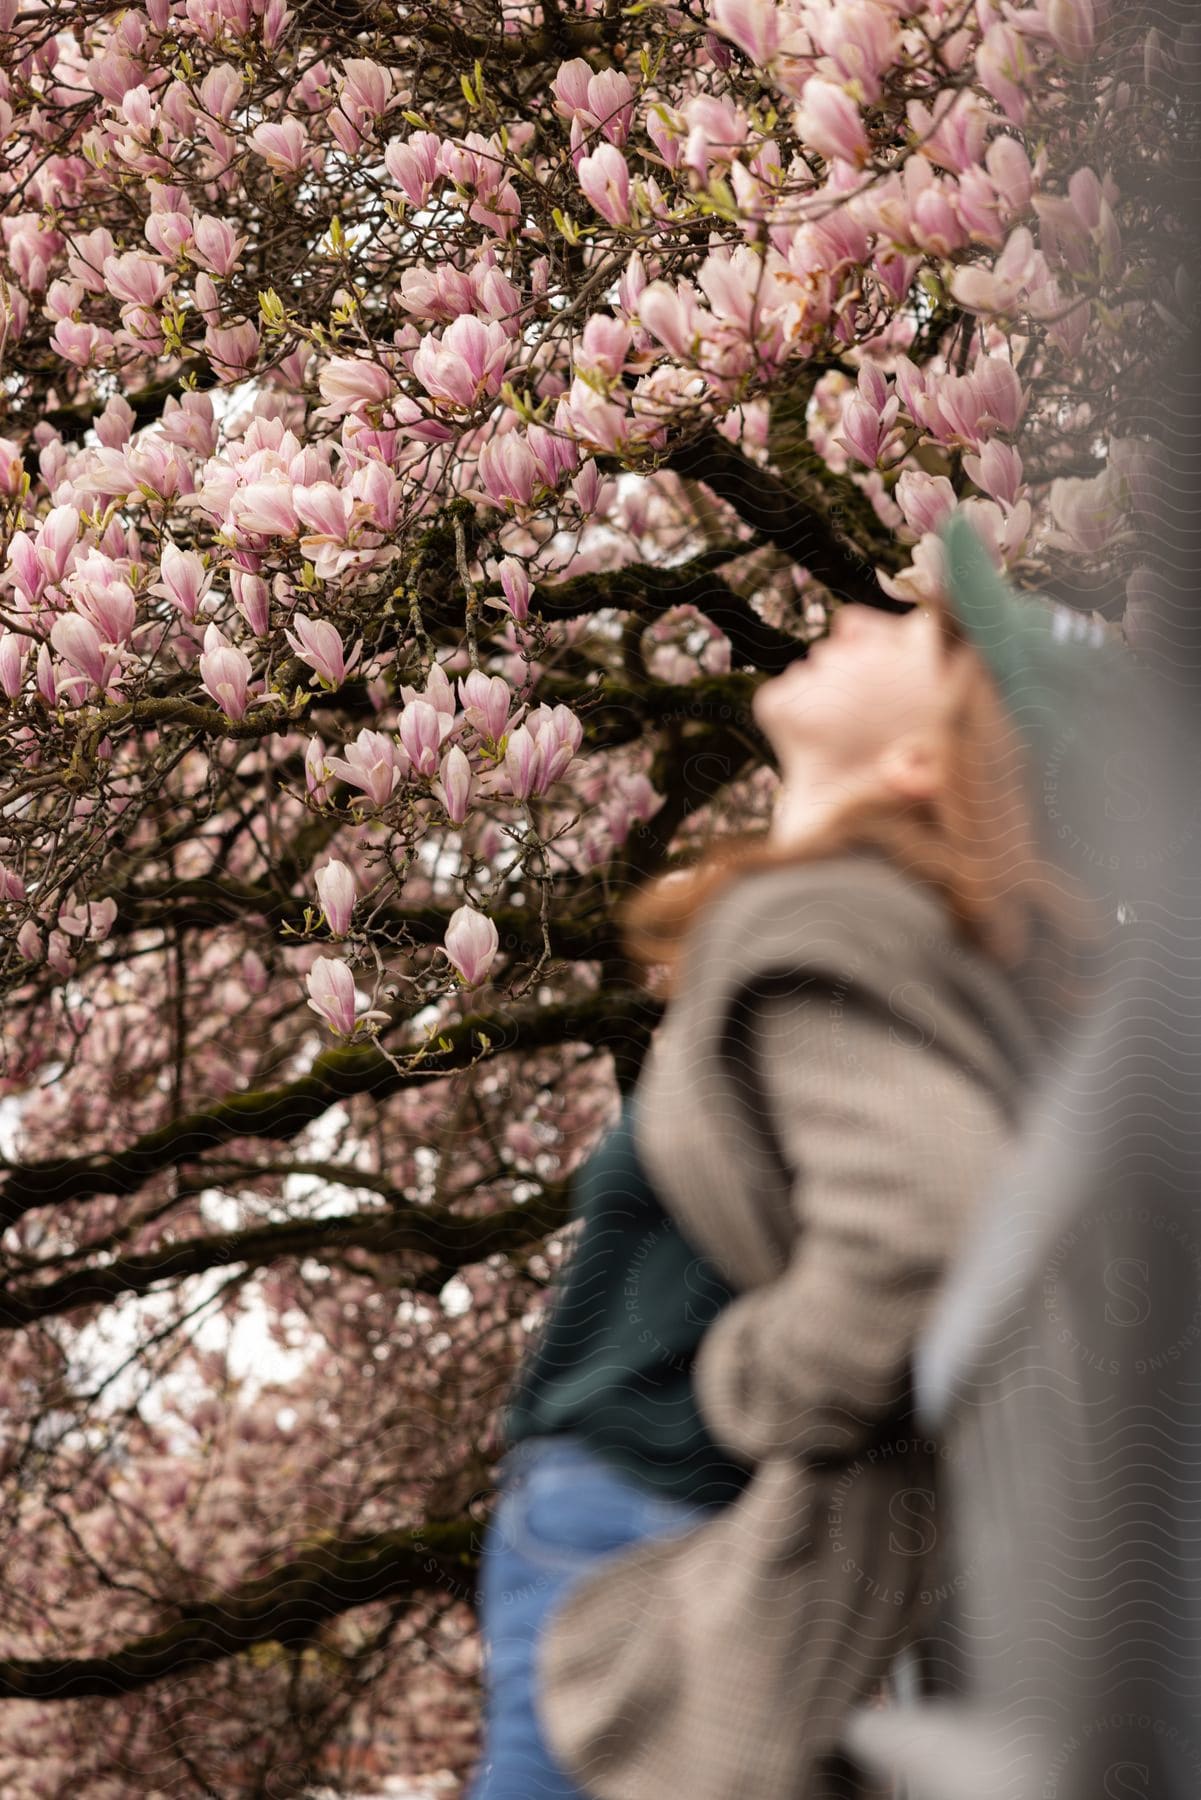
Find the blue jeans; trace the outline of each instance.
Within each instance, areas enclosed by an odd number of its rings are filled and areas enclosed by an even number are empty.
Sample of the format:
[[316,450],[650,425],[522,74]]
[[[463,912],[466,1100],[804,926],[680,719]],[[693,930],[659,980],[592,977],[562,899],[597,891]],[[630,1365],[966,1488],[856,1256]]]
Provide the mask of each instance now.
[[524,1438],[502,1460],[500,1487],[483,1543],[480,1572],[481,1623],[484,1643],[484,1747],[466,1800],[586,1800],[581,1791],[554,1760],[542,1734],[536,1710],[533,1677],[533,1650],[556,1603],[604,1557],[638,1540],[675,1534],[713,1516],[713,1507],[691,1505],[641,1487],[591,1451],[580,1438],[565,1434]]

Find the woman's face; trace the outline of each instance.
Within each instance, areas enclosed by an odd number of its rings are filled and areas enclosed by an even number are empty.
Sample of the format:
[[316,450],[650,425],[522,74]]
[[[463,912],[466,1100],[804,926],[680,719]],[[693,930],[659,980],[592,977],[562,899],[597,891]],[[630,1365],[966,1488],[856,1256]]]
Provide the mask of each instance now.
[[752,699],[752,715],[776,751],[784,775],[791,766],[856,783],[878,779],[883,786],[918,787],[935,776],[953,696],[958,659],[948,656],[938,616],[925,606],[903,615],[888,614],[859,603],[840,606],[827,636],[817,642],[805,658],[759,686]]

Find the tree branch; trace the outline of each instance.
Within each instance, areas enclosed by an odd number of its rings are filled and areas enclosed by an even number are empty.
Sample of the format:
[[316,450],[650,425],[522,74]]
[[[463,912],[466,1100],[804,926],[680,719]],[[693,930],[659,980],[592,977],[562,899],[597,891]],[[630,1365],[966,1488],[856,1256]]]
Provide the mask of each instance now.
[[265,1642],[295,1647],[308,1641],[324,1622],[360,1606],[401,1595],[409,1602],[424,1593],[464,1586],[464,1573],[476,1568],[476,1522],[468,1519],[422,1525],[403,1531],[326,1542],[306,1550],[263,1577],[246,1582],[214,1601],[180,1605],[176,1622],[102,1656],[0,1660],[0,1698],[51,1701],[129,1694],[192,1669],[213,1665]]
[[[488,1215],[463,1216],[446,1207],[428,1207],[396,1200],[388,1209],[274,1223],[234,1232],[191,1237],[144,1254],[124,1256],[106,1265],[77,1269],[42,1284],[24,1285],[0,1296],[0,1330],[18,1330],[37,1320],[112,1301],[124,1295],[145,1294],[164,1281],[176,1282],[231,1263],[260,1268],[279,1260],[356,1247],[381,1256],[413,1256],[433,1261],[401,1285],[436,1295],[455,1272],[491,1256],[529,1249],[569,1221],[571,1178],[545,1186],[539,1195]],[[346,1185],[355,1185],[356,1171],[345,1170]]]
[[648,565],[637,565],[538,586],[538,607],[544,616],[553,620],[572,618],[605,607],[627,610],[651,620],[675,606],[692,605],[712,621],[731,642],[731,662],[774,675],[807,653],[806,643],[768,624],[714,571],[717,566],[746,553],[746,545],[703,554],[675,567],[658,569]]
[[880,586],[872,563],[818,506],[807,503],[769,471],[753,463],[717,433],[710,431],[672,449],[665,465],[682,476],[703,481],[745,521],[839,599],[861,602],[891,613],[909,611],[908,603],[891,599]]
[[412,1059],[410,1068],[401,1069],[374,1043],[349,1045],[321,1052],[307,1075],[275,1089],[227,1096],[212,1105],[142,1136],[123,1150],[108,1154],[96,1153],[13,1166],[0,1189],[0,1225],[7,1226],[37,1207],[112,1194],[129,1195],[166,1168],[200,1157],[221,1143],[240,1138],[291,1139],[336,1103],[364,1094],[377,1102],[401,1090],[438,1080],[481,1060],[472,1040],[483,1030],[490,1040],[489,1058],[579,1040],[604,1048],[618,1048],[630,1034],[648,1034],[663,1006],[644,992],[620,995],[604,991],[558,1006],[534,1007],[519,1017],[500,1011],[469,1016],[442,1029],[449,1050],[419,1046],[400,1052]]

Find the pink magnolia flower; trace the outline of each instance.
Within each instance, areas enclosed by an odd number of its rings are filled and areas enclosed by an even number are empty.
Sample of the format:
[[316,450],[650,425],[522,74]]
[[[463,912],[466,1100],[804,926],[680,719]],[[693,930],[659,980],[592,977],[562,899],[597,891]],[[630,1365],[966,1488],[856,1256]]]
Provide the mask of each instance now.
[[318,956],[305,978],[309,997],[307,1003],[337,1035],[349,1037],[354,1034],[356,1023],[356,995],[353,976],[347,964],[339,959]]
[[635,91],[629,78],[620,70],[609,68],[590,75],[587,91],[587,111],[605,139],[616,146],[625,145],[633,119]]
[[305,775],[307,791],[319,805],[323,805],[328,798],[325,784],[330,772],[325,761],[325,745],[319,735],[314,735],[307,745],[305,759]]
[[637,310],[640,321],[665,348],[682,361],[690,361],[694,359],[705,316],[697,301],[695,292],[687,282],[674,287],[663,281],[657,280],[648,284],[638,297]]
[[974,376],[931,373],[928,383],[929,417],[932,431],[944,442],[956,441],[977,448],[988,434],[989,428],[983,396]]
[[1094,0],[1048,0],[1043,10],[1049,37],[1064,60],[1082,66],[1089,61],[1093,52],[1095,33]]
[[983,265],[962,266],[954,271],[950,284],[952,296],[969,311],[1012,315],[1025,309],[1034,310],[1030,300],[1048,283],[1049,272],[1042,252],[1035,248],[1031,232],[1026,226],[1020,226],[1012,232],[991,269]]
[[148,308],[154,308],[175,279],[160,261],[136,250],[118,255],[109,255],[104,259],[103,272],[108,291],[119,301]]
[[61,505],[53,508],[45,517],[38,530],[36,542],[37,557],[49,581],[56,583],[62,580],[75,550],[80,530],[81,516],[77,508],[70,505]]
[[[933,182],[916,195],[911,205],[910,216],[913,242],[930,255],[947,258],[967,242],[967,232],[949,192],[939,182]],[[961,200],[962,187],[955,200]]]
[[1087,555],[1093,555],[1104,549],[1121,526],[1128,511],[1128,499],[1119,471],[1108,465],[1098,476],[1088,478],[1062,477],[1051,482],[1049,493],[1050,513],[1058,530],[1059,542]]
[[423,700],[446,718],[445,733],[456,720],[456,708],[453,687],[445,669],[441,663],[435,662],[430,667],[424,691],[405,683],[400,683],[400,693],[403,703],[409,704],[416,700]]
[[53,708],[58,702],[58,684],[48,645],[44,642],[39,646],[37,660],[37,687],[40,695],[49,707]]
[[153,249],[167,262],[171,262],[192,243],[193,231],[193,221],[187,213],[175,211],[152,211],[144,226],[144,234]]
[[106,292],[104,269],[105,261],[114,254],[115,244],[111,232],[102,226],[92,231],[70,239],[67,248],[67,266],[71,278],[80,282],[82,286],[93,293],[102,294]]
[[105,328],[83,321],[59,319],[50,338],[53,347],[65,360],[82,368],[95,366],[105,361],[114,343],[113,334]]
[[10,497],[16,494],[20,485],[23,469],[20,448],[14,440],[0,437],[0,492]]
[[954,489],[947,477],[935,477],[918,469],[905,469],[896,483],[895,496],[908,525],[921,535],[939,531],[955,508],[957,501]]
[[912,99],[907,103],[907,116],[913,131],[921,142],[921,154],[937,166],[959,174],[982,161],[986,133],[994,117],[969,90],[943,89],[929,107],[922,100]]
[[985,154],[985,167],[1010,218],[1020,214],[1029,204],[1033,188],[1033,175],[1028,155],[1019,140],[1009,134],[1001,134],[992,139]]
[[190,451],[199,457],[211,456],[215,453],[217,432],[211,397],[207,394],[186,392],[178,399],[169,395],[165,401],[159,430],[162,436],[170,442]]
[[115,646],[124,643],[131,637],[135,619],[135,602],[131,587],[117,567],[99,550],[91,549],[76,564],[68,583],[76,609],[95,625],[104,645]]
[[573,436],[581,447],[588,450],[620,455],[625,451],[636,431],[627,406],[624,390],[615,389],[612,398],[607,398],[577,375],[573,382],[569,393],[561,403],[557,419]]
[[267,163],[273,172],[282,176],[295,176],[300,174],[308,158],[308,141],[304,128],[297,118],[289,118],[281,122],[260,125],[250,134],[249,143]]
[[25,531],[14,532],[9,544],[9,558],[5,573],[26,603],[26,608],[31,607],[40,599],[47,585],[47,576],[43,562],[33,541]]
[[389,107],[394,85],[394,76],[390,69],[375,61],[359,58],[346,58],[342,63],[345,80],[343,93],[353,104],[374,117],[382,115]]
[[160,566],[160,580],[150,588],[150,592],[163,595],[190,621],[195,619],[200,602],[211,586],[213,574],[205,569],[201,556],[195,552],[184,552],[169,541],[163,544]]
[[442,760],[438,778],[433,785],[443,802],[448,819],[454,824],[463,824],[469,811],[473,784],[472,773],[468,757],[457,743],[448,750]]
[[210,622],[205,632],[204,651],[198,660],[203,687],[231,720],[238,721],[244,717],[247,709],[251,664],[244,652],[230,644],[215,622]]
[[[595,512],[599,506],[603,487],[602,479],[595,461],[589,461],[571,483],[572,493],[582,514],[586,517]],[[526,616],[514,607],[514,616],[520,619]]]
[[226,221],[210,215],[200,215],[195,222],[191,249],[194,257],[213,273],[222,277],[228,277],[235,267],[247,241],[247,237],[237,235]]
[[345,863],[332,858],[316,873],[316,885],[319,899],[331,932],[337,937],[345,936],[349,928],[356,899],[356,885],[353,873]]
[[508,734],[502,772],[503,782],[507,792],[515,798],[524,799],[542,792],[542,775],[544,759],[534,735],[524,724]]
[[463,313],[475,311],[477,292],[469,274],[452,267],[430,267],[419,265],[405,270],[400,280],[400,296],[406,311],[415,317],[426,318],[448,323]]
[[50,640],[54,650],[102,692],[107,691],[120,665],[120,659],[114,650],[104,650],[100,634],[95,625],[74,611],[58,616],[51,625]]
[[64,932],[54,929],[49,932],[46,950],[46,961],[55,972],[65,977],[72,973],[76,965],[75,959],[70,950],[69,940]]
[[842,430],[834,439],[860,461],[871,467],[875,467],[892,433],[900,407],[900,398],[894,393],[878,408],[862,391],[866,384],[862,373],[859,391],[849,397],[843,413]]
[[338,776],[350,786],[361,791],[378,806],[386,805],[408,764],[407,752],[386,734],[363,727],[355,742],[347,746],[345,758],[324,757],[324,765],[330,773]]
[[899,46],[900,34],[899,22],[892,10],[871,0],[839,0],[822,16],[818,34],[821,47],[839,75],[863,102],[875,105],[883,92],[882,73],[894,63]]
[[458,972],[465,987],[474,988],[484,981],[499,949],[499,936],[493,921],[472,907],[464,904],[453,913],[446,929],[443,953]]
[[227,62],[215,66],[208,71],[200,85],[200,97],[202,105],[216,119],[228,121],[244,90],[244,83],[240,74]]
[[971,378],[975,383],[984,407],[980,423],[986,429],[999,429],[1012,434],[1017,428],[1025,407],[1025,398],[1019,377],[1011,362],[1003,356],[984,355],[977,358],[971,370]]
[[806,83],[803,96],[796,113],[796,128],[803,141],[814,148],[828,161],[841,160],[861,168],[870,158],[869,144],[859,107],[846,91],[833,83],[814,77]]
[[459,680],[458,687],[466,722],[484,738],[499,743],[509,719],[512,697],[508,683],[499,675],[488,676],[481,670],[475,669]]
[[15,699],[20,693],[24,684],[25,662],[33,640],[27,636],[7,630],[0,631],[0,689],[9,700]]
[[497,571],[502,589],[513,617],[520,622],[527,620],[531,588],[528,572],[523,564],[511,557],[505,557],[500,563]]
[[275,47],[293,15],[284,0],[267,0],[262,10],[260,30],[264,49],[270,51]]
[[578,464],[578,447],[562,430],[552,430],[535,423],[528,426],[526,433],[526,442],[534,459],[540,477],[547,487],[556,487],[561,477],[574,471]]
[[561,118],[569,121],[573,165],[578,167],[586,140],[598,134],[613,145],[622,146],[627,140],[633,119],[635,90],[628,77],[618,70],[608,69],[594,74],[586,61],[578,58],[561,65],[550,91],[555,95],[555,109]]
[[156,309],[136,305],[127,305],[121,308],[122,327],[115,335],[115,343],[122,348],[131,347],[141,354],[161,354],[165,344],[162,322]]
[[463,314],[447,326],[440,339],[433,333],[422,342],[412,358],[413,373],[433,398],[464,408],[474,406],[481,396],[492,396],[499,392],[511,347],[510,338],[498,321],[484,322],[470,314]]
[[709,17],[712,27],[733,42],[756,64],[765,65],[774,57],[781,41],[781,16],[775,0],[712,0]]
[[256,637],[265,636],[269,628],[270,604],[270,591],[265,580],[258,575],[234,566],[230,572],[231,589],[237,608]]
[[594,374],[611,381],[619,378],[630,350],[631,330],[628,324],[604,314],[591,315],[585,325],[580,346],[574,359],[577,370]]
[[986,91],[995,99],[1008,119],[1019,125],[1024,124],[1029,104],[1029,94],[1025,91],[1032,79],[1034,68],[1024,35],[1009,22],[995,22],[986,30],[975,58],[977,78]]
[[340,418],[367,406],[380,405],[395,393],[395,383],[389,371],[375,362],[364,358],[332,358],[318,372],[318,386],[326,405],[322,410],[330,418]]
[[298,534],[299,523],[292,496],[292,484],[286,477],[277,475],[253,482],[235,492],[230,503],[234,523],[239,532],[250,532],[268,536],[293,537]]
[[225,328],[210,324],[205,333],[204,346],[216,372],[223,382],[243,380],[253,373],[261,340],[259,330],[251,321],[244,321],[235,326]]
[[522,307],[520,291],[501,271],[495,267],[484,269],[477,267],[471,272],[471,285],[475,296],[474,307],[482,316],[500,323],[512,339],[519,335]]
[[529,718],[530,729],[536,734],[544,762],[544,787],[548,787],[562,777],[578,749],[583,737],[583,725],[571,709],[559,703],[552,708],[543,703]]
[[922,260],[920,256],[907,256],[891,248],[877,247],[872,253],[871,262],[889,296],[894,302],[899,303],[908,295]]
[[594,209],[613,226],[629,224],[631,216],[631,186],[629,168],[621,151],[613,144],[603,143],[592,154],[581,159],[577,171],[580,187]]
[[[954,201],[954,210],[966,231],[968,240],[983,243],[994,249],[1002,248],[1005,234],[1000,217],[1000,206],[996,186],[984,169],[974,166],[960,173]],[[964,241],[961,233],[957,242]]]
[[914,547],[912,565],[894,577],[877,567],[877,578],[885,592],[897,599],[924,604],[935,602],[944,593],[945,573],[945,552],[941,537],[937,534],[926,534]]
[[0,899],[23,903],[26,897],[26,890],[24,881],[20,874],[0,863]]
[[553,708],[543,705],[528,717],[525,723],[509,733],[501,776],[513,797],[523,798],[544,793],[565,771],[582,740],[583,726],[567,706],[558,705]]
[[774,316],[765,305],[762,294],[756,292],[761,265],[754,253],[745,246],[738,246],[731,255],[723,250],[711,252],[699,270],[697,279],[716,319],[733,328],[739,339],[757,340],[762,354],[767,351],[770,341],[779,336],[779,329]]
[[591,65],[581,57],[562,63],[551,85],[551,92],[555,98],[555,111],[563,118],[570,121],[576,113],[588,111],[588,88],[592,73]]
[[1017,503],[1021,491],[1022,459],[1018,450],[996,438],[990,438],[980,455],[965,455],[963,459],[964,470],[975,485],[1003,506],[1012,507]]
[[393,139],[386,147],[384,157],[386,170],[415,208],[424,206],[441,174],[442,140],[433,133],[419,130],[405,140]]
[[500,437],[491,439],[481,446],[478,459],[478,473],[481,484],[488,497],[501,505],[511,504],[527,507],[532,504],[536,487],[539,483],[539,470],[530,448],[519,433],[509,432]]
[[628,259],[617,284],[617,309],[626,317],[631,319],[636,312],[639,298],[646,286],[648,278],[645,264],[640,254],[636,250]]
[[355,470],[349,484],[348,521],[357,508],[362,517],[386,532],[392,531],[401,516],[405,494],[404,486],[384,464],[375,460],[362,462]]
[[310,665],[323,682],[335,689],[341,686],[347,674],[354,668],[363,650],[360,642],[346,659],[342,641],[335,627],[327,620],[312,620],[298,612],[294,617],[298,636],[285,628],[285,635],[299,657]]
[[416,774],[425,777],[433,776],[438,771],[440,748],[443,739],[454,726],[453,717],[441,711],[425,699],[417,699],[406,705],[401,712],[397,726],[397,734]]
[[1033,510],[1028,500],[1023,499],[1010,509],[1005,509],[992,500],[979,497],[969,497],[960,503],[982,542],[1001,571],[1008,569],[1025,551],[1033,521]]

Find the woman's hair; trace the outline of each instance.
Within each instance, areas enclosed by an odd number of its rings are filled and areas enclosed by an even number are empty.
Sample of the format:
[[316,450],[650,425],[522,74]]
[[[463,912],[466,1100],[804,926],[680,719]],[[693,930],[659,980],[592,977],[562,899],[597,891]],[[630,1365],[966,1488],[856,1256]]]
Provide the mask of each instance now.
[[662,968],[667,996],[675,990],[681,949],[693,919],[717,892],[744,873],[827,858],[860,848],[882,851],[905,875],[933,890],[965,938],[1004,966],[1016,968],[1039,941],[1042,951],[1061,946],[1065,971],[1074,951],[1096,943],[1102,934],[1100,916],[1073,881],[1038,851],[1031,811],[1027,757],[983,661],[961,635],[952,614],[938,606],[944,653],[953,663],[956,690],[948,724],[949,752],[946,779],[932,798],[913,801],[885,794],[852,799],[803,839],[790,843],[770,842],[763,827],[717,839],[687,870],[666,872],[624,898],[616,915],[626,953],[637,962]]

